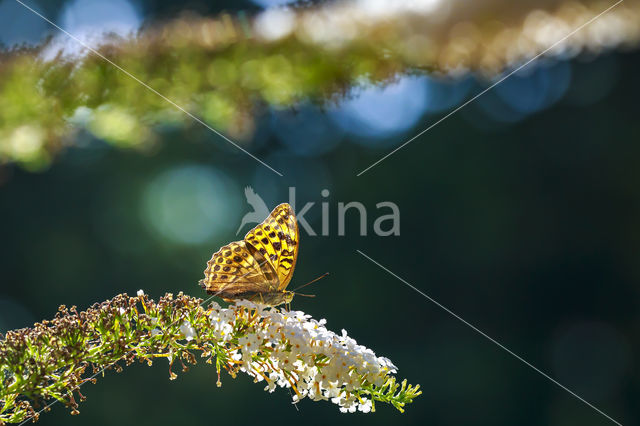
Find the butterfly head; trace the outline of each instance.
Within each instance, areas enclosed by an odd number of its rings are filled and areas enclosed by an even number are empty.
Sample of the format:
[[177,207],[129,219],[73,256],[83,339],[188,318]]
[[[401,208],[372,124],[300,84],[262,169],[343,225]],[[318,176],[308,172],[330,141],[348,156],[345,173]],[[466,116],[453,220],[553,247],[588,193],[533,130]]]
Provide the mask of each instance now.
[[265,292],[261,293],[257,292],[251,295],[244,295],[244,297],[252,302],[274,307],[283,304],[289,304],[292,300],[295,294],[294,292],[290,291],[277,291],[275,292]]
[[284,291],[283,300],[284,298],[284,303],[288,304],[291,303],[292,300],[295,294],[293,291]]
[[275,293],[273,298],[270,302],[271,306],[276,306],[282,304],[290,304],[295,294],[294,292],[290,291],[283,291],[281,292]]

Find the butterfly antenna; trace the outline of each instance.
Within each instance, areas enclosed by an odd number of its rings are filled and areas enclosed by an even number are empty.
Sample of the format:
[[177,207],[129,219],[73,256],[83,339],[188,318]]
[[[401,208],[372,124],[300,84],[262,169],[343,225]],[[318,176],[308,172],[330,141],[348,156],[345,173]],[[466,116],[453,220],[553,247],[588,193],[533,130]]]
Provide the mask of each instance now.
[[295,292],[300,289],[318,281],[323,278],[329,275],[329,272],[326,272],[326,273],[315,279],[301,286],[300,286],[293,290],[291,291]]
[[314,297],[317,295],[307,294],[295,293],[296,296],[310,297]]

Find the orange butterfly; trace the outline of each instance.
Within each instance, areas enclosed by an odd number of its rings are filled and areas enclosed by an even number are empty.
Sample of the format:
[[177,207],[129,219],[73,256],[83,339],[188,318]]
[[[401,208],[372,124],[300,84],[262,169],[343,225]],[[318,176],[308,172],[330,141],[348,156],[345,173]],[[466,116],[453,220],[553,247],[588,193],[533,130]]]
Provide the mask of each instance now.
[[227,302],[243,299],[272,306],[276,306],[285,303],[290,303],[295,293],[285,289],[291,280],[297,259],[299,238],[297,223],[293,210],[289,204],[283,203],[276,207],[264,221],[246,234],[244,240],[230,243],[214,253],[204,272],[205,277],[199,284],[210,294],[217,295]]

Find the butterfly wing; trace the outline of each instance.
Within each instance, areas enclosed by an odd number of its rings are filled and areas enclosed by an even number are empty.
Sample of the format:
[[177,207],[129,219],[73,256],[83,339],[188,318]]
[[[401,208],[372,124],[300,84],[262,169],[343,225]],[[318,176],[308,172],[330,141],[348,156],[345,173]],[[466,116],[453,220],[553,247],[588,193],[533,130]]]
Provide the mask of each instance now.
[[213,254],[212,258],[208,261],[204,279],[200,281],[202,287],[206,289],[209,294],[216,294],[224,298],[233,298],[238,295],[254,292],[260,293],[274,291],[278,286],[278,277],[270,261],[253,247],[249,246],[245,241],[237,241],[223,247],[217,252]]
[[275,272],[279,281],[277,291],[283,291],[291,280],[297,259],[299,237],[297,223],[293,210],[289,204],[283,203],[276,207],[264,221],[246,234],[245,241],[248,247],[252,247],[268,261]]

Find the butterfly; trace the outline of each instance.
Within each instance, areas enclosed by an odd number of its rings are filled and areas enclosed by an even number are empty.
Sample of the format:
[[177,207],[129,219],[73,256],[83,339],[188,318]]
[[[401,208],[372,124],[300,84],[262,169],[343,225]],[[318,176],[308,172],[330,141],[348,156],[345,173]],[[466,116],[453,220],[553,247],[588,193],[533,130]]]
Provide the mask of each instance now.
[[208,293],[219,296],[228,302],[243,299],[271,306],[290,303],[295,293],[285,290],[292,278],[298,254],[299,236],[296,217],[290,204],[284,203],[277,206],[263,222],[248,232],[243,240],[230,243],[224,246],[212,255],[204,272],[205,278],[199,283]]

